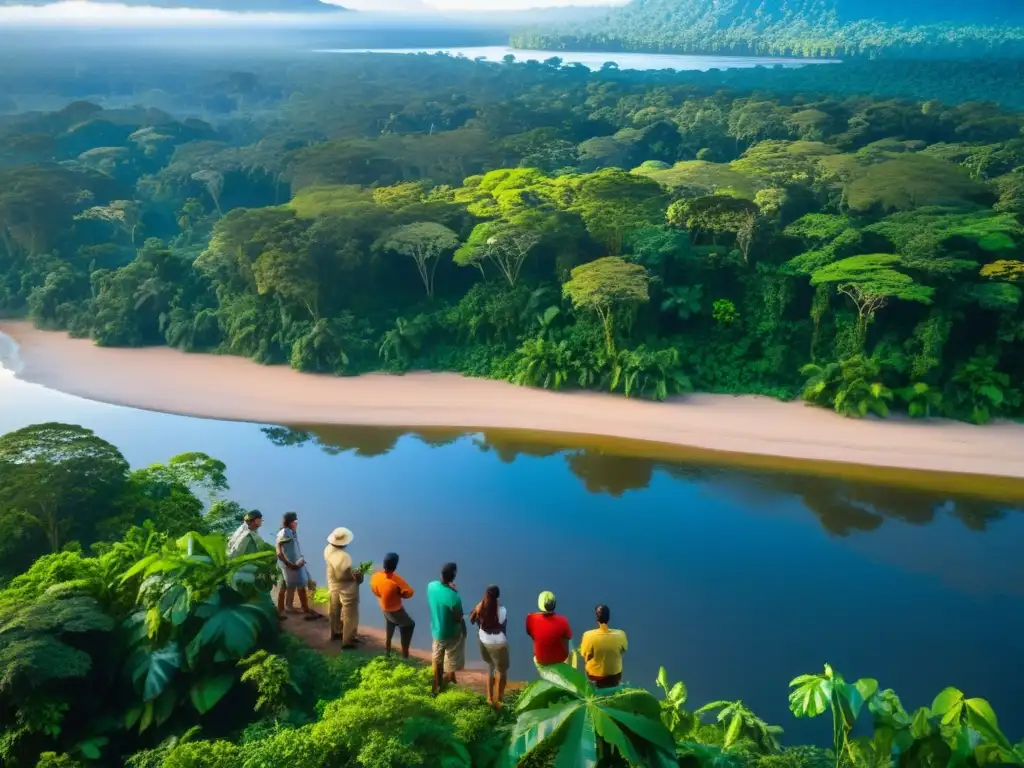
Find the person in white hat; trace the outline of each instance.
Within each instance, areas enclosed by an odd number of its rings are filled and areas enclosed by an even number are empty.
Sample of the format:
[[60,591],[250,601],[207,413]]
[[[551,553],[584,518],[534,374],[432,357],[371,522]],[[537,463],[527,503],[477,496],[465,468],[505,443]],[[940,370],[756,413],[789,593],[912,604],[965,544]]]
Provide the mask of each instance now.
[[347,546],[355,539],[353,534],[348,528],[338,527],[328,537],[324,554],[327,576],[327,586],[329,593],[329,619],[331,640],[341,639],[343,649],[355,648],[359,619],[359,586],[363,580],[364,574],[354,566],[351,556],[347,551]]

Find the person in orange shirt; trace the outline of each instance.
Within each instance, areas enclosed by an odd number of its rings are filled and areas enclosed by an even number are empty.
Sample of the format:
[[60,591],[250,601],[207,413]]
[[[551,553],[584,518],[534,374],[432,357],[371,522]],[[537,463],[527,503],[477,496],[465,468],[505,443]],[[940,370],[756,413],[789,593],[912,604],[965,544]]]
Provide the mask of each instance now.
[[374,573],[370,581],[371,590],[378,600],[386,621],[386,653],[391,654],[393,636],[396,626],[399,630],[403,657],[408,659],[415,623],[403,608],[403,599],[412,598],[414,591],[403,578],[396,573],[399,557],[397,553],[388,553],[383,559],[383,570]]

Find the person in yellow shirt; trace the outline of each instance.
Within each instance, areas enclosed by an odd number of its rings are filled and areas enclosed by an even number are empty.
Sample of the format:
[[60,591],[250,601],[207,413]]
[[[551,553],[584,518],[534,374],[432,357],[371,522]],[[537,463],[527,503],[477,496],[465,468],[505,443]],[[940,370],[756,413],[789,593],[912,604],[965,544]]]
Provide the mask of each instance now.
[[621,684],[623,667],[622,656],[627,651],[628,643],[626,633],[621,630],[609,629],[610,609],[604,604],[596,606],[595,612],[598,628],[585,632],[582,637],[580,651],[585,661],[585,670],[590,681],[599,689],[616,687]]
[[353,568],[353,561],[346,549],[355,536],[348,528],[339,527],[330,534],[324,553],[327,576],[327,586],[329,593],[329,617],[331,640],[341,639],[343,649],[355,649],[359,618],[359,586],[363,580],[363,572]]

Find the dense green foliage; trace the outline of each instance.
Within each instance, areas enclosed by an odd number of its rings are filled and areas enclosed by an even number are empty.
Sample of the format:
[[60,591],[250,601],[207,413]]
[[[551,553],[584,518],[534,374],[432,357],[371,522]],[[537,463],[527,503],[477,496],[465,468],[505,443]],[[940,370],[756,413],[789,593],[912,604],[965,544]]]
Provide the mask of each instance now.
[[[127,475],[116,449],[80,427],[44,423],[3,436],[0,478],[31,465],[33,477],[54,478],[54,487],[18,485],[17,496],[0,495],[0,518],[37,499],[55,509],[62,534],[81,537],[23,567],[4,551],[0,563],[12,578],[0,587],[0,761],[12,768],[79,768],[126,765],[132,768],[259,768],[293,764],[305,768],[470,768],[583,766],[609,768],[668,766],[838,767],[1024,764],[1024,745],[1014,745],[1002,732],[990,704],[947,687],[930,705],[908,713],[894,693],[867,679],[848,684],[831,669],[794,679],[789,708],[800,718],[832,713],[833,750],[783,744],[781,727],[765,722],[740,701],[714,701],[689,711],[686,687],[658,674],[659,696],[633,685],[598,692],[582,673],[564,664],[539,670],[540,679],[508,697],[508,706],[496,712],[477,694],[455,687],[433,698],[428,667],[359,654],[325,657],[283,634],[268,594],[275,573],[273,549],[228,559],[224,535],[191,531],[179,537],[169,531],[185,523],[180,510],[198,508],[194,521],[201,530],[238,524],[237,506],[218,497],[206,513],[191,488],[209,494],[227,491],[222,462],[193,452]],[[84,499],[118,508],[100,527],[73,526],[64,515]],[[69,481],[84,451],[102,458],[87,478],[93,487],[121,490],[103,502]],[[870,715],[870,734],[855,727],[863,710]],[[80,546],[105,531],[87,556]]]
[[[243,511],[234,510],[217,496],[227,489],[223,463],[201,453],[187,453],[172,458],[166,463],[132,471],[118,449],[81,426],[52,423],[31,426],[0,436],[0,523],[8,533],[0,543],[0,583],[27,567],[42,554],[59,552],[73,542],[82,547],[118,540],[128,528],[159,518],[163,530],[174,538],[191,531],[207,532],[226,511],[226,528],[235,529]],[[204,502],[213,502],[213,515],[204,518]]]
[[[689,389],[796,396],[803,388],[802,368],[864,359],[870,373],[859,386],[886,407],[835,399],[843,387],[818,387],[811,399],[851,416],[905,407],[914,415],[938,413],[978,421],[1020,413],[1024,319],[1020,298],[1024,151],[1020,117],[990,104],[711,92],[663,74],[594,73],[557,64],[495,65],[435,56],[345,58],[323,77],[284,98],[275,82],[237,73],[226,79],[234,101],[221,117],[179,119],[154,108],[111,108],[78,100],[53,113],[27,113],[0,119],[0,309],[110,345],[168,344],[185,350],[237,354],[302,370],[349,374],[369,370],[443,369],[554,388],[587,387],[658,399]],[[891,394],[928,389],[927,407]]]
[[600,18],[560,31],[542,31],[514,36],[513,44],[523,48],[615,51],[619,50],[680,53],[830,57],[874,57],[1020,55],[1024,47],[1024,16],[1019,5],[1005,0],[989,0],[968,4],[947,0],[934,0],[926,4],[905,0],[771,0],[755,3],[738,0],[636,0]]

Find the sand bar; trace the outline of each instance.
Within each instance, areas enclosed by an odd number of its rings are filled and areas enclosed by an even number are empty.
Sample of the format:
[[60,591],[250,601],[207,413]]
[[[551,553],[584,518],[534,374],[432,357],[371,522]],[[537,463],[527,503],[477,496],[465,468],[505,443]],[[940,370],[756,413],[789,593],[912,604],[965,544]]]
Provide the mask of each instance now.
[[592,392],[557,393],[446,373],[375,374],[346,378],[298,373],[284,366],[265,367],[241,357],[187,354],[169,348],[109,349],[59,333],[38,331],[25,322],[1,321],[0,331],[18,343],[16,348],[6,339],[8,365],[21,379],[97,401],[191,416],[281,424],[332,424],[527,430],[618,438],[732,453],[915,470],[1024,478],[1024,425],[1004,422],[981,427],[947,420],[845,419],[823,409],[761,397],[698,394],[659,404]]

